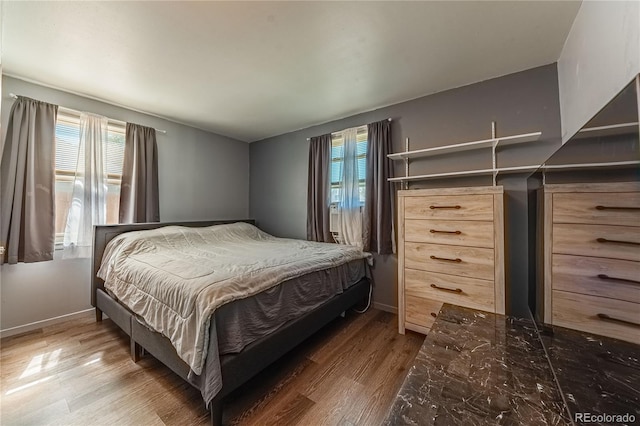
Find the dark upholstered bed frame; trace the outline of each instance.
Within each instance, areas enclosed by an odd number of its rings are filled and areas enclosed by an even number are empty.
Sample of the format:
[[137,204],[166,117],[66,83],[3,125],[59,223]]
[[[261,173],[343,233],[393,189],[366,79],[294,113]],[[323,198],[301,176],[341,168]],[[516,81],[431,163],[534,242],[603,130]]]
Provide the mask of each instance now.
[[[223,388],[210,404],[211,421],[213,425],[222,425],[222,406],[223,398],[334,319],[342,313],[367,297],[370,284],[368,279],[364,278],[341,294],[332,298],[314,310],[297,319],[288,322],[273,333],[250,344],[240,353],[221,356],[220,362],[223,380]],[[94,231],[92,262],[92,304],[96,309],[96,320],[101,322],[103,312],[130,337],[132,358],[136,363],[144,352],[148,352],[185,380],[190,370],[188,365],[179,358],[169,339],[149,329],[137,321],[134,315],[125,307],[108,295],[104,288],[104,282],[96,276],[107,243],[120,234],[131,231],[153,229],[171,225],[199,227],[240,222],[255,224],[253,220],[227,220],[220,221],[176,222],[111,225],[95,226]]]

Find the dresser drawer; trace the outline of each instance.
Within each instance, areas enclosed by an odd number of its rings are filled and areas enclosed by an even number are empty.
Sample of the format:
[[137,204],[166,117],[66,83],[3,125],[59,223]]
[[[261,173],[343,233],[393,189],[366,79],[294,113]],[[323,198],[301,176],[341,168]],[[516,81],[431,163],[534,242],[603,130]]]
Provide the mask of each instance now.
[[495,311],[495,293],[493,281],[488,281],[477,279],[409,269],[405,269],[405,289],[408,294],[452,304],[493,312]]
[[559,193],[553,194],[553,223],[572,223],[614,225],[640,226],[640,193],[636,192],[626,193]]
[[[635,303],[611,299],[553,290],[553,325],[565,327],[628,341],[635,343],[640,343],[640,305]],[[599,314],[626,321],[636,325],[600,318]]]
[[425,332],[431,328],[443,304],[442,302],[417,296],[408,291],[405,294],[405,328],[420,332]]
[[453,275],[476,278],[493,281],[495,277],[494,258],[494,253],[493,249],[445,245],[405,242],[405,267],[420,270],[438,272]]
[[612,259],[575,256],[558,254],[554,254],[552,258],[552,285],[554,290],[559,290],[568,292],[586,294],[594,296],[605,297],[633,302],[640,303],[640,262]]
[[553,253],[629,260],[640,261],[640,227],[635,227],[600,225],[568,224],[553,224]]
[[405,241],[467,246],[493,248],[494,246],[494,222],[464,221],[426,220],[420,220],[414,219],[405,221],[405,233],[404,237]]
[[404,215],[405,219],[434,219],[457,220],[484,221],[492,221],[494,208],[493,203],[493,195],[451,195],[453,196],[441,195],[443,196],[413,197],[405,197],[404,202]]

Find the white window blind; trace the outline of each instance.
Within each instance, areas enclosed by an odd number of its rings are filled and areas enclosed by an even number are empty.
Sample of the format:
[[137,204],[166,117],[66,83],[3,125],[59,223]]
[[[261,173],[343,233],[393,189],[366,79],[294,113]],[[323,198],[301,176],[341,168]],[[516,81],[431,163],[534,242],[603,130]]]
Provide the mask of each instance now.
[[[331,166],[331,202],[333,203],[338,201],[340,185],[340,175],[342,171],[343,163],[343,159],[344,139],[341,132],[332,133]],[[358,163],[360,202],[364,203],[365,199],[366,158],[367,146],[368,142],[367,125],[357,127],[357,155]]]
[[[79,142],[79,132],[80,112],[60,108],[58,112],[56,127],[56,173],[67,174],[75,174],[77,163],[79,157],[81,162],[80,167],[83,168],[84,155],[78,152]],[[119,179],[122,173],[124,153],[125,131],[125,123],[120,122],[113,120],[109,120],[108,127],[108,140],[106,145],[107,163],[107,172],[110,178],[114,178]]]

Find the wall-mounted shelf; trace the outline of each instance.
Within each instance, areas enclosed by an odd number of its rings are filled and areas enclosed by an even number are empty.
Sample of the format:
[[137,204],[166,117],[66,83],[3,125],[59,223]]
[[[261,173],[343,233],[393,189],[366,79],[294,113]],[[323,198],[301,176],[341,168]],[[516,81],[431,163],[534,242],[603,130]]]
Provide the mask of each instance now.
[[638,132],[639,122],[631,122],[629,123],[624,123],[602,126],[583,128],[577,132],[573,139],[580,139],[598,137],[607,136],[611,136],[627,134]]
[[[492,175],[495,186],[497,176],[502,173],[519,173],[531,171],[535,171],[540,165],[534,165],[507,167],[501,168],[497,166],[497,159],[496,150],[502,147],[536,141],[540,138],[542,132],[536,132],[514,135],[503,137],[496,137],[495,122],[492,122],[492,138],[417,150],[409,150],[409,138],[406,139],[405,151],[397,153],[389,154],[388,158],[395,161],[401,160],[405,162],[405,177],[388,178],[389,182],[400,182],[406,184],[411,181],[425,180],[442,178],[487,175]],[[491,168],[467,170],[451,172],[428,174],[411,176],[409,172],[409,160],[411,159],[431,157],[480,149],[491,149],[492,157],[492,163]]]
[[622,167],[636,165],[640,165],[640,160],[631,160],[627,161],[607,162],[585,163],[566,164],[552,165],[542,165],[541,169],[545,171],[560,171],[577,169],[588,168],[601,168],[610,167],[608,168]]
[[605,168],[613,169],[617,169],[635,165],[640,167],[640,160],[629,160],[627,161],[606,162],[584,163],[565,164],[549,165],[543,164],[540,168],[542,171],[542,180],[543,184],[546,184],[546,172],[560,172],[573,170]]
[[518,173],[529,172],[533,172],[537,170],[540,166],[539,164],[535,165],[515,166],[511,167],[497,168],[496,171],[499,174]]
[[500,174],[532,172],[538,169],[541,165],[528,165],[526,166],[519,166],[491,169],[466,170],[464,171],[439,173],[433,174],[420,175],[405,177],[397,177],[387,179],[391,182],[403,182],[453,177],[480,176],[485,175],[489,176],[492,175],[496,176]]
[[482,140],[442,146],[418,150],[401,152],[387,155],[389,159],[396,160],[401,160],[413,158],[421,158],[479,149],[488,148],[497,148],[517,144],[531,142],[539,139],[541,132],[535,132],[533,133],[523,134],[500,138],[494,138]]
[[402,177],[389,178],[388,181],[393,182],[404,182],[420,180],[437,179],[437,178],[452,177],[470,176],[481,175],[493,175],[493,169],[483,169],[481,170],[471,170],[467,171],[451,172],[431,174]]

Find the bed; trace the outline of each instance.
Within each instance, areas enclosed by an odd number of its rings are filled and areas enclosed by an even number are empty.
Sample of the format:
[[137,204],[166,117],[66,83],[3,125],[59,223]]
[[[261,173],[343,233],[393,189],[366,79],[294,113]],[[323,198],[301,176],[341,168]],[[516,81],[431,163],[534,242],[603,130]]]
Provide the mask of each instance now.
[[[202,392],[204,402],[209,406],[212,424],[221,424],[224,397],[342,313],[371,294],[364,259],[351,259],[338,264],[326,259],[323,269],[312,271],[303,268],[294,273],[291,268],[280,274],[267,274],[267,283],[260,281],[264,288],[243,286],[244,279],[237,279],[228,274],[236,270],[246,275],[242,268],[253,263],[252,257],[245,257],[227,271],[217,272],[224,264],[222,260],[210,271],[195,261],[190,268],[182,264],[188,259],[180,256],[148,257],[147,239],[158,241],[173,248],[173,237],[182,242],[182,235],[188,235],[187,247],[191,244],[191,239],[222,235],[228,241],[215,249],[216,259],[235,243],[236,232],[247,233],[253,238],[270,240],[248,220],[107,225],[95,227],[92,266],[92,304],[96,309],[96,320],[101,322],[103,312],[130,337],[132,359],[136,361],[148,352]],[[195,280],[215,269],[221,281],[231,281],[235,292],[227,298],[228,302],[215,307],[208,322],[201,318],[190,326],[184,318],[191,317],[183,313],[173,323],[167,319],[183,305],[148,309],[140,308],[138,291],[151,294],[150,300],[155,303],[155,296],[146,280],[153,281],[156,270],[137,275],[123,268],[133,261],[146,267],[155,262],[164,275],[183,275]],[[112,268],[122,280],[108,275],[109,265],[115,265],[116,254],[127,241],[136,241],[127,248],[133,256],[119,255],[126,262]],[[128,280],[136,286],[124,287],[118,283]],[[184,350],[193,342],[198,343],[195,350]],[[205,291],[197,290],[194,294],[201,298]],[[145,230],[143,242],[136,235]],[[305,242],[296,242],[303,245],[297,251],[305,251]],[[256,270],[275,269],[261,265]],[[267,314],[277,308],[278,316]],[[99,273],[108,280],[106,287]],[[122,288],[134,288],[133,292]],[[251,295],[245,291],[251,287]],[[184,334],[176,333],[177,328]]]

